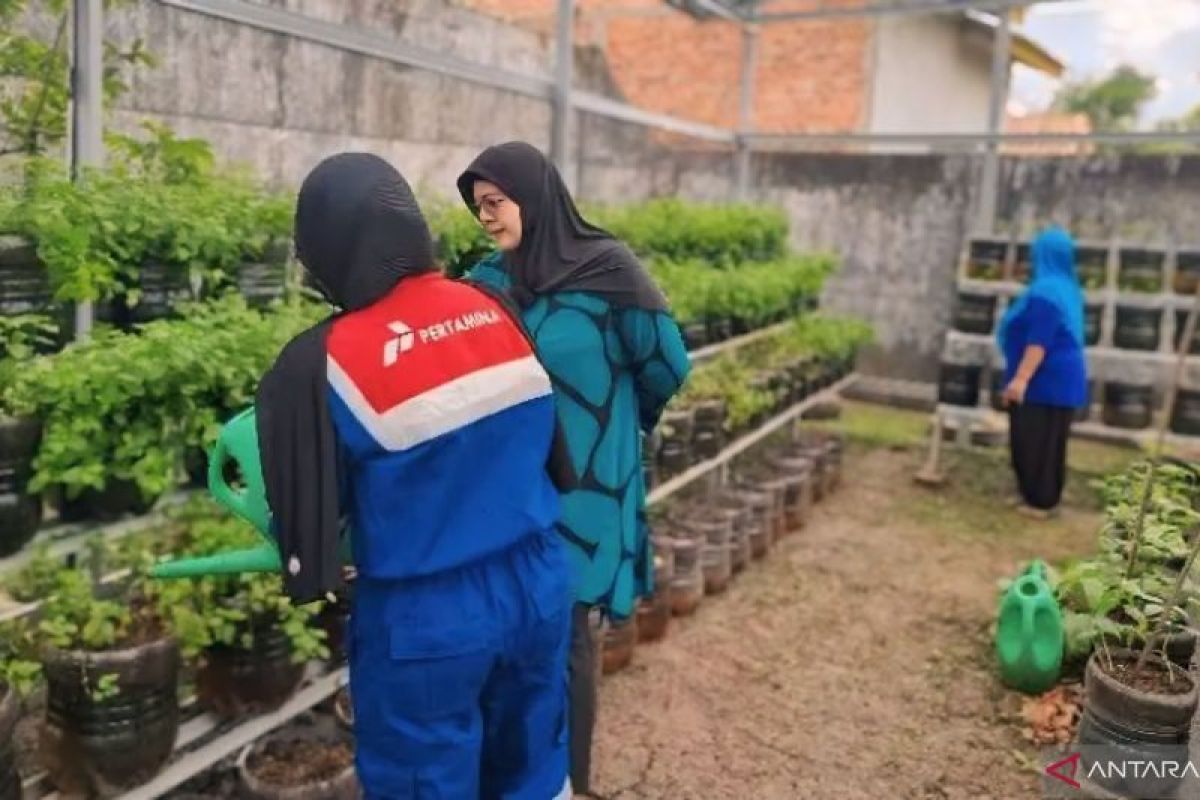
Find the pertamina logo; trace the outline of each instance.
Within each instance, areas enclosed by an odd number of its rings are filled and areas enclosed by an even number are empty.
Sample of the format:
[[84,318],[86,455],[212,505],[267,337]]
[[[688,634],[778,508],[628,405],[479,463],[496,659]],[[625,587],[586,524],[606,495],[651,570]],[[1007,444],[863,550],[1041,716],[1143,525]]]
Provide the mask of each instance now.
[[385,343],[383,361],[385,367],[394,365],[401,354],[411,351],[418,341],[423,344],[431,341],[436,342],[453,336],[480,328],[500,323],[502,319],[501,315],[491,308],[466,313],[431,324],[416,330],[399,320],[388,323],[387,327],[395,335]]
[[411,350],[415,343],[415,335],[412,329],[405,323],[401,321],[393,321],[386,326],[395,335],[385,344],[383,362],[385,367],[395,364],[400,354]]
[[1081,784],[1075,779],[1079,766],[1081,753],[1075,753],[1070,756],[1047,766],[1046,773],[1052,777],[1076,789],[1081,789]]

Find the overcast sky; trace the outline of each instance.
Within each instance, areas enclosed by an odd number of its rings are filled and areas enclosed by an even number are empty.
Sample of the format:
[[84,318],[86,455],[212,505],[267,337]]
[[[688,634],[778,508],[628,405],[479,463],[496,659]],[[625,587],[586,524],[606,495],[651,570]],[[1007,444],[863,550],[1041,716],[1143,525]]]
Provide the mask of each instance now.
[[[1067,80],[1099,76],[1122,63],[1130,63],[1142,71],[1156,75],[1159,81],[1159,96],[1146,107],[1141,124],[1148,126],[1161,119],[1180,116],[1200,104],[1200,0],[1070,0],[1039,5],[1029,11],[1024,28],[1025,33],[1065,61],[1070,71]],[[1015,72],[1011,99],[1014,110],[1038,110],[1049,104],[1059,83],[1019,67]]]

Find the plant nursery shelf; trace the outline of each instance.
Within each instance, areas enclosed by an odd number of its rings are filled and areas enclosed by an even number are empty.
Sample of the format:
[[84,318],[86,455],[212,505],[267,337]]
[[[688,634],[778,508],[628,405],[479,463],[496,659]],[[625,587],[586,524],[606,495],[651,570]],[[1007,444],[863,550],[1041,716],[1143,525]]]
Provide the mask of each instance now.
[[[1162,363],[1174,363],[1178,356],[1175,352],[1146,351],[1100,346],[1086,348],[1087,356],[1092,357],[1122,359],[1134,361]],[[952,329],[947,334],[958,341],[982,345],[995,345],[995,339],[992,335],[969,333]],[[1186,357],[1189,363],[1200,364],[1200,355],[1190,354]]]

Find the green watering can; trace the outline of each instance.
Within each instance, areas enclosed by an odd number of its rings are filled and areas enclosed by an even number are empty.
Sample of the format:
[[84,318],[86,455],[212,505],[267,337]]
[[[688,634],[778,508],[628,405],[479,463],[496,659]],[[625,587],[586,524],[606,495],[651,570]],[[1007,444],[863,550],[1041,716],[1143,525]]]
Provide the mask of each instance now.
[[1001,678],[1010,687],[1029,694],[1046,692],[1056,684],[1061,673],[1065,635],[1061,611],[1046,578],[1046,565],[1036,559],[1011,585],[999,604],[996,645]]
[[[255,408],[251,407],[231,419],[223,428],[210,454],[208,473],[208,489],[218,502],[249,523],[258,531],[264,541],[257,547],[207,556],[173,560],[156,565],[150,574],[157,578],[185,578],[251,572],[281,572],[281,560],[277,543],[270,532],[271,513],[267,502],[258,443]],[[224,480],[224,468],[230,460],[236,462],[245,483],[245,489],[235,490]]]

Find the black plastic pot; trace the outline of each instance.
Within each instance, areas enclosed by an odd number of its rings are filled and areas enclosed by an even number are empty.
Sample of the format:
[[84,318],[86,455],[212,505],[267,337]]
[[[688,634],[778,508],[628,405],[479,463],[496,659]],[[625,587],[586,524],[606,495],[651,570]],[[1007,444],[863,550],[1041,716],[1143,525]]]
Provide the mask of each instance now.
[[1116,313],[1116,328],[1114,332],[1114,345],[1118,348],[1147,351],[1158,350],[1162,315],[1161,309],[1118,306]]
[[1200,390],[1180,388],[1178,392],[1170,420],[1170,429],[1175,433],[1192,436],[1200,436]]
[[996,297],[992,295],[959,292],[954,315],[953,325],[957,330],[967,333],[987,335],[991,333],[994,325],[996,305]]
[[707,326],[703,323],[695,322],[684,325],[682,328],[683,335],[686,347],[690,350],[695,350],[703,347],[709,342],[708,337]]
[[20,713],[20,703],[16,695],[6,687],[0,685],[0,739],[0,800],[22,800],[22,782],[16,766],[16,757],[13,738],[14,732]]
[[979,402],[981,373],[982,367],[975,365],[961,365],[942,362],[940,369],[938,391],[938,402],[946,404],[967,407],[976,407]]
[[1086,304],[1085,309],[1085,346],[1091,347],[1097,345],[1100,341],[1102,330],[1102,320],[1103,306],[1099,304]]
[[994,411],[1003,412],[1007,410],[1003,400],[1003,392],[1006,387],[1005,382],[1005,372],[1003,368],[999,367],[993,367],[990,373],[991,377],[989,393],[989,402]]
[[194,298],[187,272],[179,267],[152,262],[142,265],[132,288],[136,288],[139,294],[138,302],[130,304],[126,291],[119,291],[109,298],[95,305],[95,318],[124,330],[133,326],[172,316],[174,306]]
[[32,462],[41,440],[41,423],[36,418],[0,417],[0,557],[10,555],[20,550],[35,534],[41,521],[42,504],[40,498],[27,494],[27,485],[32,472]]
[[237,770],[244,796],[252,800],[356,800],[362,795],[352,760],[334,776],[290,786],[275,784],[263,779],[254,769],[258,759],[274,748],[280,748],[298,740],[319,748],[328,747],[340,747],[352,755],[353,749],[351,735],[336,730],[323,732],[300,729],[293,727],[246,746],[237,760]]
[[1176,293],[1190,295],[1195,293],[1197,285],[1200,281],[1200,251],[1179,251],[1177,255],[1176,271],[1173,283],[1173,288]]
[[[42,655],[47,687],[46,714],[41,737],[41,757],[53,783],[64,794],[112,796],[148,780],[165,764],[173,749],[179,722],[177,690],[180,656],[178,644],[174,639],[166,638],[128,649],[95,653],[49,649]],[[107,675],[116,676],[116,693],[99,701],[92,696],[98,680]]]
[[44,310],[52,303],[52,294],[48,275],[45,268],[37,258],[36,245],[18,237],[0,236],[0,316],[10,316]]
[[724,423],[726,414],[725,402],[721,400],[708,400],[695,405],[694,420],[691,448],[695,458],[702,460],[715,457],[725,445]]
[[60,516],[65,522],[72,522],[93,519],[105,521],[117,519],[126,515],[138,515],[147,513],[158,498],[146,498],[136,484],[132,481],[113,478],[100,490],[86,489],[77,497],[69,499],[64,496],[58,503]]
[[1118,287],[1125,291],[1155,293],[1162,291],[1164,278],[1164,263],[1165,257],[1163,252],[1138,248],[1122,248],[1119,255]]
[[677,474],[684,471],[691,465],[693,456],[691,449],[693,430],[693,418],[691,410],[666,412],[663,416],[658,431],[662,440],[658,455],[658,467],[661,475],[666,476]]
[[726,318],[711,318],[706,321],[709,342],[715,343],[727,340],[732,337],[732,324],[730,319]]
[[201,707],[225,718],[277,709],[292,695],[303,676],[304,664],[293,664],[291,644],[285,633],[274,623],[259,623],[253,630],[253,645],[247,649],[222,645],[208,648],[204,654],[204,661],[196,676],[197,697]]
[[1145,429],[1151,425],[1153,417],[1153,387],[1148,385],[1127,384],[1118,382],[1107,382],[1104,387],[1104,397],[1102,417],[1104,424],[1114,427],[1129,429]]
[[1006,242],[976,241],[970,244],[967,269],[969,278],[981,280],[1002,280],[1004,265],[1007,254],[1007,246]]

